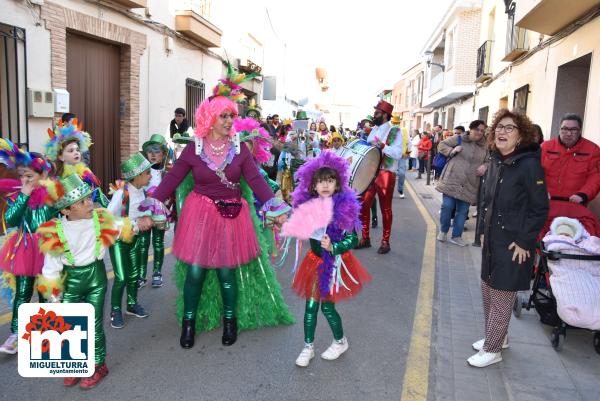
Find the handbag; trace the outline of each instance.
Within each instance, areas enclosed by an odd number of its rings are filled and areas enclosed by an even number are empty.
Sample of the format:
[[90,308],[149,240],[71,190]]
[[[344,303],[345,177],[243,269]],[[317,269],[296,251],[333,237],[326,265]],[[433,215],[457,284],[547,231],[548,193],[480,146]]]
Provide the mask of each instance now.
[[[451,157],[447,157],[440,152],[437,152],[437,153],[434,158],[432,164],[432,168],[437,171],[441,172],[444,168],[450,158]],[[458,135],[458,145],[459,147],[462,143],[462,136]]]
[[242,201],[235,201],[215,200],[214,203],[222,217],[228,218],[232,219],[237,217],[241,211],[242,205]]

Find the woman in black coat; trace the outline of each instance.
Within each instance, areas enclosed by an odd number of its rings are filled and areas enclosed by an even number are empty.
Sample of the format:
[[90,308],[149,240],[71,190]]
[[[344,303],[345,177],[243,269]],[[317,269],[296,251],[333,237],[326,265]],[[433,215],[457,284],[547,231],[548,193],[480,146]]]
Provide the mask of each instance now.
[[491,149],[487,171],[484,179],[483,200],[484,236],[481,277],[485,322],[485,338],[474,343],[473,348],[480,351],[468,359],[469,364],[476,367],[484,367],[502,360],[501,350],[508,347],[507,333],[513,305],[518,291],[529,289],[537,236],[544,225],[548,212],[548,197],[543,170],[540,161],[540,150],[534,129],[529,119],[525,115],[503,109],[495,115],[488,141]]

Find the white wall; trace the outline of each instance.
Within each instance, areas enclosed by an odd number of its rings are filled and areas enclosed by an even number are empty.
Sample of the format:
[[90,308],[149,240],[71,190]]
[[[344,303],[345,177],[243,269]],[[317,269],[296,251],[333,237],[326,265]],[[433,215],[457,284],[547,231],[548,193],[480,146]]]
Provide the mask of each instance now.
[[[50,59],[50,37],[49,33],[42,25],[36,26],[39,21],[34,16],[24,2],[19,2],[3,0],[0,3],[2,11],[0,14],[0,22],[22,28],[26,30],[27,74],[27,84],[29,88],[42,89],[48,90],[52,89],[51,84]],[[29,142],[31,151],[43,151],[43,145],[46,141],[48,137],[47,130],[52,124],[52,119],[48,118],[32,118],[28,118],[29,126]],[[25,94],[21,92],[20,94],[22,101]],[[20,111],[24,115],[25,111],[24,106]],[[25,62],[21,58],[20,62]]]

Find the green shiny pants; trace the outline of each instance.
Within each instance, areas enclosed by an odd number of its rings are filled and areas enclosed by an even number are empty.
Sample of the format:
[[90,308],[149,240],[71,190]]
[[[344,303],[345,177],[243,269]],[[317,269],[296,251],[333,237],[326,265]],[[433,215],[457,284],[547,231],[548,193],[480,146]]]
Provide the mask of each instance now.
[[121,304],[124,290],[127,288],[127,306],[134,306],[137,302],[137,298],[138,286],[137,282],[140,277],[142,254],[142,250],[146,245],[149,240],[150,231],[147,231],[136,235],[131,243],[129,244],[119,240],[109,249],[110,256],[113,267],[114,275],[114,279],[111,297],[111,310],[121,310]]
[[100,365],[104,363],[106,355],[106,345],[105,334],[103,328],[103,315],[105,296],[107,289],[107,277],[105,267],[103,260],[99,260],[86,266],[64,266],[66,277],[64,286],[63,303],[89,303],[94,307],[95,315],[95,363]]
[[[30,302],[33,294],[34,289],[35,277],[25,276],[15,276],[15,284],[16,286],[13,304],[12,318],[11,323],[11,333],[18,333],[18,309],[21,304]],[[41,294],[38,291],[39,302],[44,303],[45,301]]]
[[195,319],[200,299],[205,276],[209,270],[214,270],[217,275],[220,284],[224,313],[224,318],[230,319],[235,317],[236,293],[236,285],[234,269],[205,269],[198,266],[191,265],[187,265],[187,273],[184,286],[184,312],[183,319],[188,320]]
[[[154,227],[148,232],[151,233],[151,241],[144,242],[142,249],[140,278],[146,278],[150,242],[151,244],[152,242],[154,259],[153,264],[153,273],[161,273],[164,257],[165,250],[164,243],[165,230]],[[148,234],[148,239],[150,239],[150,234]]]
[[[319,308],[319,301],[313,298],[309,298],[306,302],[304,318],[304,326],[305,344],[311,344],[314,342],[314,338]],[[335,309],[335,303],[331,302],[321,302],[321,309],[328,322],[333,334],[335,340],[340,340],[344,337],[341,317]]]

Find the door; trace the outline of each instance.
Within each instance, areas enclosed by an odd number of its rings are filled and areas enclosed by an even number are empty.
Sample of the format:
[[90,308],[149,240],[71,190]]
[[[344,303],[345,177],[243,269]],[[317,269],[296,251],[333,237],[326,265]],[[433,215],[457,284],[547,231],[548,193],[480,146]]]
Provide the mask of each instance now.
[[92,137],[93,144],[90,150],[90,167],[102,182],[103,189],[106,193],[109,183],[120,177],[119,167],[120,161],[119,96],[120,66],[120,47],[115,45],[68,32],[67,37],[67,89],[70,94],[70,112],[74,113],[83,125],[83,130],[89,132]]

